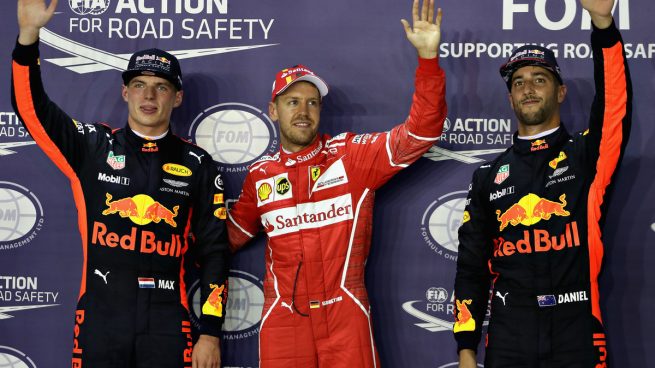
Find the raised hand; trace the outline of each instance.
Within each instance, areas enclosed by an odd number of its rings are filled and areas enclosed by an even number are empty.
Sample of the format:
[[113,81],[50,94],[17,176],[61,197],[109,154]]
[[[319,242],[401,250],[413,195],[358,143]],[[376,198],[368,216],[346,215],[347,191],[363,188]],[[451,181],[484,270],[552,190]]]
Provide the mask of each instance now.
[[406,19],[400,20],[404,27],[408,39],[417,50],[420,58],[436,58],[441,37],[441,25],[442,13],[441,8],[437,9],[436,21],[434,18],[434,0],[424,0],[419,14],[419,0],[414,0],[412,8],[413,25],[412,27]]
[[607,28],[611,24],[612,20],[612,16],[611,12],[614,6],[615,0],[580,0],[582,7],[587,10],[590,14],[593,22],[596,27],[601,28]]
[[58,0],[51,0],[49,5],[46,6],[45,0],[18,0],[17,13],[19,29],[19,43],[26,45],[32,44],[38,39],[39,29],[47,24],[52,17],[54,13]]

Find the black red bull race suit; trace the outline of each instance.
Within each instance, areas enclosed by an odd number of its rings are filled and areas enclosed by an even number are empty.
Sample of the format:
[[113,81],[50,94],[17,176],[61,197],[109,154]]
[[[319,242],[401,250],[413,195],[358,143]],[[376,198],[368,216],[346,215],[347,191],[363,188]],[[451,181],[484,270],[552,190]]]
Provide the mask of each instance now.
[[588,130],[572,135],[562,126],[548,135],[530,140],[514,139],[514,145],[494,160],[481,166],[473,175],[462,225],[459,231],[459,251],[455,285],[456,311],[454,333],[459,349],[477,349],[489,301],[491,314],[487,335],[485,367],[607,367],[606,339],[599,306],[598,279],[603,253],[601,230],[605,217],[609,188],[624,151],[630,128],[632,91],[621,36],[613,24],[607,29],[594,29],[591,36],[596,94],[593,102]]
[[42,85],[38,60],[38,43],[28,46],[17,45],[13,54],[12,100],[14,108],[36,142],[54,162],[70,179],[79,216],[79,229],[82,235],[84,258],[82,281],[75,319],[72,367],[109,367],[191,367],[192,338],[184,277],[184,258],[190,246],[188,240],[191,232],[194,239],[193,246],[201,265],[202,307],[200,333],[216,336],[220,333],[225,308],[228,246],[224,220],[226,215],[220,178],[212,159],[205,151],[168,132],[162,139],[148,140],[136,135],[129,127],[114,130],[102,124],[84,124],[72,119],[49,100]]

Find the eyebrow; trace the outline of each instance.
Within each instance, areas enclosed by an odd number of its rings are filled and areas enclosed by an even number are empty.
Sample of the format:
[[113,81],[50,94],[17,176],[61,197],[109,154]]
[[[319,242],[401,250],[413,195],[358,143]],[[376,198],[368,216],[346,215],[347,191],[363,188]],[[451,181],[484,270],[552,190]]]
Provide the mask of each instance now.
[[[534,76],[548,76],[549,74],[548,72],[544,71],[537,71],[533,72],[530,72],[529,75]],[[520,75],[518,76],[513,76],[512,81],[516,80],[517,79],[521,79],[524,77]]]
[[[161,86],[174,87],[173,84],[168,81],[164,81],[162,82],[158,82],[153,85],[157,86]],[[130,84],[138,82],[145,84],[148,84],[145,80],[141,79],[137,78],[139,77],[135,77],[128,83]]]

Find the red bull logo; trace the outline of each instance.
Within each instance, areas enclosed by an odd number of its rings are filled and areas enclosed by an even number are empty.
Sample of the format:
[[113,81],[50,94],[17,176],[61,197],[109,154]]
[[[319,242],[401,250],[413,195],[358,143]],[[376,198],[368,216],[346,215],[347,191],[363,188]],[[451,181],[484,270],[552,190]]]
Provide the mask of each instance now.
[[532,142],[531,143],[531,150],[532,152],[541,150],[549,148],[549,146],[545,139],[538,139]]
[[145,225],[151,222],[159,223],[163,221],[167,224],[173,227],[177,227],[177,223],[174,219],[178,214],[179,205],[174,206],[172,211],[159,202],[144,194],[139,194],[132,197],[128,197],[112,201],[112,194],[106,193],[106,201],[107,209],[103,210],[102,214],[106,216],[116,214],[123,218],[129,218],[136,224],[141,225]]
[[144,143],[141,150],[143,152],[157,152],[158,150],[157,144],[154,142],[147,142],[149,143]]
[[162,256],[167,256],[179,258],[186,250],[186,244],[183,243],[180,234],[171,234],[170,240],[162,240],[157,238],[154,232],[144,230],[140,231],[135,227],[132,227],[129,234],[119,234],[108,229],[106,224],[95,221],[93,226],[91,242],[93,244],[111,248],[115,248],[119,247],[124,250],[131,251],[136,251],[138,246],[139,253],[152,254],[156,253]]
[[81,346],[78,339],[81,331],[81,326],[84,322],[85,316],[85,310],[78,309],[75,313],[75,320],[73,349],[72,368],[81,367],[83,363],[82,360],[83,349]]
[[472,303],[472,299],[466,299],[461,301],[456,299],[456,307],[458,312],[456,316],[456,321],[453,327],[454,333],[465,331],[475,331],[476,323],[472,316],[471,312],[469,311],[468,306]]
[[494,240],[494,257],[500,257],[511,256],[517,253],[522,254],[527,254],[554,251],[560,251],[567,248],[580,247],[580,242],[577,221],[570,222],[572,223],[567,223],[563,234],[552,235],[549,231],[541,229],[525,230],[523,233],[523,238],[515,242],[505,240],[502,236]]
[[509,225],[516,226],[520,224],[530,226],[542,220],[549,220],[553,215],[566,217],[570,215],[569,211],[565,210],[566,203],[566,194],[562,194],[559,198],[559,202],[551,201],[531,193],[521,198],[517,203],[510,206],[505,212],[496,209],[497,219],[500,223],[500,231],[502,231]]
[[206,315],[211,315],[219,317],[223,316],[223,294],[227,292],[224,285],[219,286],[215,284],[208,284],[212,290],[207,300],[204,304],[202,308],[202,313]]
[[106,199],[105,203],[109,207],[102,212],[103,215],[109,215],[118,213],[123,218],[134,216],[138,216],[137,206],[133,199],[129,197],[112,201],[112,195],[106,192]]
[[163,220],[166,223],[173,227],[178,226],[174,220],[178,213],[179,206],[177,205],[173,207],[173,211],[171,211],[164,206],[159,202],[155,202],[148,207],[143,217],[146,219],[152,220],[153,222],[158,223]]

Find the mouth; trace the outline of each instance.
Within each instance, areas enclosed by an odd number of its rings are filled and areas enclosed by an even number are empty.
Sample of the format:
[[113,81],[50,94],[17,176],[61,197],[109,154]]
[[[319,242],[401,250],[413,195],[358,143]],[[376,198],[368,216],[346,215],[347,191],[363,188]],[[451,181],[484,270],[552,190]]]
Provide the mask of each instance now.
[[533,98],[528,98],[530,99],[523,100],[521,103],[522,105],[527,106],[531,106],[539,103],[540,101],[539,99]]
[[305,129],[306,128],[310,128],[311,126],[312,125],[310,121],[303,120],[301,121],[297,121],[292,123],[293,126],[299,128]]
[[146,114],[152,114],[156,113],[158,109],[156,106],[144,105],[139,107],[140,111]]

